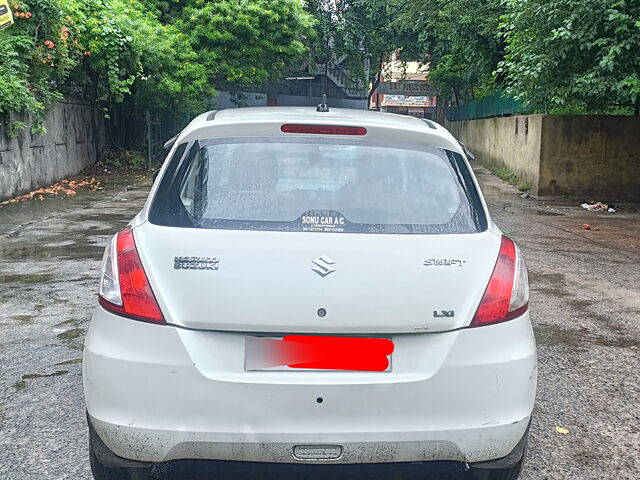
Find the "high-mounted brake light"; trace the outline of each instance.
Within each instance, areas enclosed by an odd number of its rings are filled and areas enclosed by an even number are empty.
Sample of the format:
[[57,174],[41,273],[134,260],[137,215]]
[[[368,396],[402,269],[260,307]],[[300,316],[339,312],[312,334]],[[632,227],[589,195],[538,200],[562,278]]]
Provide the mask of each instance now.
[[502,241],[496,264],[486,289],[470,326],[475,327],[504,322],[518,317],[527,311],[528,307],[529,294],[527,270],[523,257],[512,240],[502,235]]
[[152,290],[138,254],[132,229],[128,227],[115,236],[113,241],[106,249],[103,261],[102,272],[99,294],[99,302],[102,307],[111,312],[134,319],[161,324],[165,323],[162,313]]
[[367,129],[362,127],[337,126],[325,125],[315,125],[293,124],[286,124],[281,126],[281,131],[284,133],[313,134],[344,135],[349,135],[362,136],[367,134]]

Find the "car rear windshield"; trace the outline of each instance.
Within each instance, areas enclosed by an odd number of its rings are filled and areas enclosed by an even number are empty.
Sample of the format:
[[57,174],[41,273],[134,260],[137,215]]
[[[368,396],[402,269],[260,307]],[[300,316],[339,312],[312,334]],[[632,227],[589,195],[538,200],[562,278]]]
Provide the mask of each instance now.
[[159,225],[194,228],[267,230],[274,231],[375,233],[473,233],[486,230],[487,222],[479,196],[465,162],[459,154],[447,150],[358,140],[328,139],[311,139],[305,137],[296,139],[274,138],[221,139],[200,141],[179,145],[169,162],[152,204],[149,221]]

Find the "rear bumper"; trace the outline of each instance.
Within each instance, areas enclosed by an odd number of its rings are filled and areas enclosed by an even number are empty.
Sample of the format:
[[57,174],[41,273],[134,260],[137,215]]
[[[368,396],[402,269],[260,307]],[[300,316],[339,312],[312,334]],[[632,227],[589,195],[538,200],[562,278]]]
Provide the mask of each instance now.
[[[225,477],[254,478],[256,470],[261,472],[261,478],[287,478],[293,475],[303,478],[317,478],[323,480],[327,478],[346,478],[353,480],[360,478],[371,480],[375,478],[400,478],[407,479],[416,478],[423,479],[426,473],[437,474],[441,473],[456,474],[473,471],[491,471],[511,468],[523,460],[528,442],[528,428],[522,439],[508,456],[488,462],[469,464],[465,462],[449,461],[431,461],[417,462],[323,465],[291,464],[221,460],[192,461],[186,460],[172,462],[174,470],[182,472],[186,470],[196,473],[200,470],[206,472],[208,479],[211,475]],[[88,417],[90,436],[90,443],[100,463],[108,467],[135,469],[145,469],[153,467],[153,463],[125,459],[114,454],[101,440]],[[169,470],[168,464],[163,464],[163,471]],[[457,474],[454,478],[460,478]]]
[[[84,357],[84,387],[90,421],[105,446],[118,457],[145,462],[160,462],[179,459],[232,460],[250,462],[351,464],[435,461],[483,462],[507,457],[524,436],[533,406],[536,382],[535,342],[527,316],[491,327],[436,334],[416,334],[393,337],[398,352],[411,352],[394,360],[394,373],[363,374],[347,372],[244,372],[238,353],[244,337],[243,333],[197,332],[122,319],[98,308],[87,336]],[[331,458],[300,458],[294,454],[297,446],[339,446],[339,454],[331,447]]]

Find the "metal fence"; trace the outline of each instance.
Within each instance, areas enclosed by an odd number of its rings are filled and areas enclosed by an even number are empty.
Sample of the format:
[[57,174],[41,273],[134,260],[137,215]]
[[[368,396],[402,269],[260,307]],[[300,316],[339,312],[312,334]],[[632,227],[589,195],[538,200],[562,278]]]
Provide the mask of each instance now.
[[160,165],[164,159],[167,153],[163,148],[164,143],[172,137],[179,133],[190,121],[191,117],[187,114],[177,115],[173,112],[169,111],[151,112],[145,112],[146,127],[145,138],[147,145],[147,159],[149,168]]
[[530,111],[532,110],[518,100],[508,97],[504,97],[499,93],[495,94],[478,101],[470,102],[462,106],[447,109],[447,120],[451,122],[478,119],[505,116],[509,116]]

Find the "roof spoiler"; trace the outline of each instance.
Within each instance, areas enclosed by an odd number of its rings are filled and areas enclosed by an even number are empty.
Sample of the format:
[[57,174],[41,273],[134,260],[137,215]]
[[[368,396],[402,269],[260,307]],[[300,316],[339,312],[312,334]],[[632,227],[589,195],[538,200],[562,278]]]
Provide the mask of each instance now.
[[179,133],[168,140],[164,143],[163,148],[165,150],[168,152],[173,146],[177,140],[181,132]]

